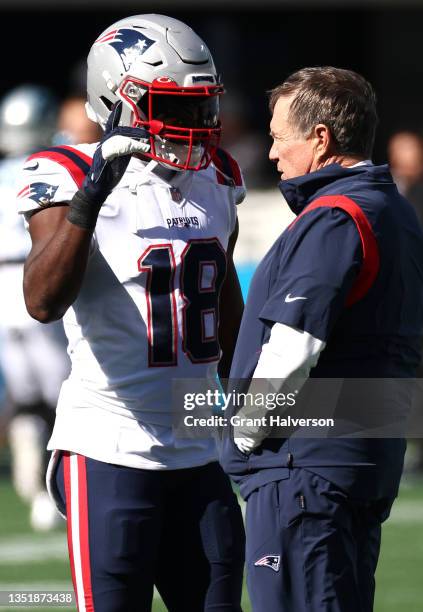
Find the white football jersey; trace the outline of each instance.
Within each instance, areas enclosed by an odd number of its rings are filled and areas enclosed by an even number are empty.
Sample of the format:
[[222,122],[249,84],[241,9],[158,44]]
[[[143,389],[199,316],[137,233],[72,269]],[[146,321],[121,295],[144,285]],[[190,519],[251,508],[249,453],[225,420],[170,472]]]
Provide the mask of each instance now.
[[[220,353],[218,338],[218,296],[225,274],[227,244],[236,223],[236,204],[244,198],[245,190],[238,166],[228,154],[220,150],[216,160],[205,170],[197,172],[175,172],[170,182],[150,171],[145,162],[133,157],[122,179],[101,208],[93,238],[89,262],[78,298],[64,316],[64,324],[69,343],[68,350],[72,363],[71,375],[62,387],[55,426],[48,448],[74,451],[102,461],[147,469],[181,468],[204,464],[216,459],[214,440],[176,440],[172,434],[172,380],[176,378],[198,378],[215,377]],[[70,200],[81,184],[96,148],[96,144],[74,147],[60,146],[31,156],[24,167],[18,198],[20,212],[25,214],[43,207]]]

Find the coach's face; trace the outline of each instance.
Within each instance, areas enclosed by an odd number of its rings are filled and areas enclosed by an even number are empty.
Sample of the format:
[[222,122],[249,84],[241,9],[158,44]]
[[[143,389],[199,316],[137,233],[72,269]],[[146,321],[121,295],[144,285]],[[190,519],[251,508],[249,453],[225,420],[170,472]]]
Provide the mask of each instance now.
[[277,168],[281,175],[282,180],[289,179],[306,174],[319,168],[319,143],[316,139],[315,134],[308,138],[301,136],[289,122],[288,117],[292,96],[279,97],[275,106],[272,119],[270,123],[270,134],[273,139],[273,143],[269,153],[269,159],[277,164]]

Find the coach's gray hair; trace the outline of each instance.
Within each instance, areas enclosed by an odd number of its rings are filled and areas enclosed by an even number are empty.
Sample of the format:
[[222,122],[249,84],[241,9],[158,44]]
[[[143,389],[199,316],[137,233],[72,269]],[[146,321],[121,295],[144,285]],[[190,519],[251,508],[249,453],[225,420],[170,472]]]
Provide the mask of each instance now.
[[288,116],[289,123],[304,137],[310,136],[315,125],[324,124],[329,128],[334,139],[337,153],[361,156],[371,158],[377,123],[376,98],[373,88],[362,76],[353,71],[332,67],[308,67],[300,70],[292,74],[280,85],[270,91],[269,107],[272,114],[279,97],[293,95]]

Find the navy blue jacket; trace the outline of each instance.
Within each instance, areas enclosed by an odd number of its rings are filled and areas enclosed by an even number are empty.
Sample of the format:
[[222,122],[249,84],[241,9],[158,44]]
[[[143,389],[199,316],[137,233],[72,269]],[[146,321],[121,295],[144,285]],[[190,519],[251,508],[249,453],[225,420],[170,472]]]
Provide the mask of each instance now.
[[[262,345],[268,341],[273,323],[278,322],[303,330],[327,343],[310,375],[317,378],[413,378],[420,360],[421,337],[423,326],[423,236],[413,208],[399,193],[386,166],[367,165],[348,168],[333,164],[318,171],[280,184],[281,191],[297,218],[278,238],[258,267],[252,280],[231,369],[231,380],[250,379],[258,362]],[[304,467],[329,480],[356,497],[374,499],[396,496],[402,470],[405,447],[404,439],[308,439],[302,438],[268,439],[248,457],[239,451],[229,435],[221,444],[221,462],[224,468],[239,485],[244,498],[259,485],[289,477],[290,468]],[[307,296],[300,300],[286,300],[287,296]]]

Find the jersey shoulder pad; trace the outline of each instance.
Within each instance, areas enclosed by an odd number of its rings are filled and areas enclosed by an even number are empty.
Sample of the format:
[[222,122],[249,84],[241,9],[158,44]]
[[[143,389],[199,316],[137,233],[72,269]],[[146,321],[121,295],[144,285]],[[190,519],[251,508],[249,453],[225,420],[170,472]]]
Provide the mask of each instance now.
[[96,145],[86,145],[72,146],[63,145],[53,147],[34,153],[26,159],[19,177],[17,198],[18,202],[18,212],[23,213],[54,205],[61,202],[69,201],[82,184],[91,164]]
[[77,146],[59,145],[35,153],[28,157],[26,161],[27,166],[32,160],[35,166],[42,159],[47,159],[59,165],[64,168],[74,181],[79,189],[91,165],[93,154],[95,150],[95,145],[81,145]]
[[242,175],[238,164],[230,154],[223,149],[217,148],[212,155],[212,161],[216,171],[217,180],[219,184],[231,186],[242,186],[243,182]]
[[236,203],[238,204],[242,202],[246,194],[245,185],[240,167],[236,161],[228,152],[218,147],[212,155],[212,161],[215,171],[218,184],[228,186],[234,188],[236,195]]

